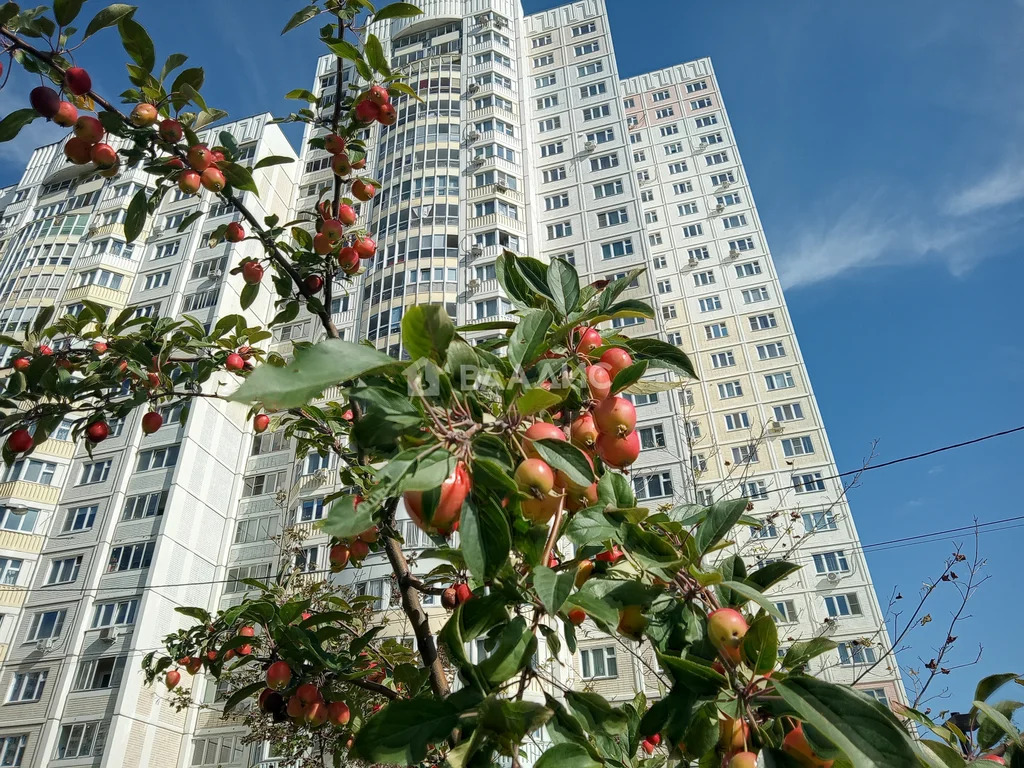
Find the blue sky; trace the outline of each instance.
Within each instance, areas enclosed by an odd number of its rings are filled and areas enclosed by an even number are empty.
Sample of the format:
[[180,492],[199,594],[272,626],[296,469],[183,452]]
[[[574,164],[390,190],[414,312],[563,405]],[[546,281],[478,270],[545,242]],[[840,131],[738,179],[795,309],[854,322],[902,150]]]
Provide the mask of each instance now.
[[[1024,67],[1024,0],[990,0],[982,13],[974,0],[826,3],[815,0],[708,2],[610,0],[619,69],[627,76],[706,55],[712,57],[841,470],[859,466],[876,438],[878,462],[1024,423],[1024,345],[1010,310],[1020,300],[1024,274],[1024,93],[1018,83]],[[267,0],[231,0],[207,0],[183,33],[182,5],[144,2],[137,17],[153,32],[159,56],[181,50],[210,72],[206,100],[236,115],[290,109],[282,94],[311,83],[315,29],[278,37],[286,17],[301,4]],[[865,544],[1020,515],[1015,477],[1024,451],[1024,433],[867,474],[850,497]],[[947,678],[955,698],[933,702],[935,709],[968,707],[975,678],[992,672],[1023,671],[1019,637],[1024,627],[1018,599],[1011,597],[1024,528],[985,534],[980,543],[991,579],[973,601],[952,664],[969,660],[984,646],[981,664]],[[868,553],[868,561],[883,601],[896,586],[910,603],[929,574],[935,573],[959,538]],[[108,33],[80,53],[102,91],[116,94],[128,86],[119,62],[99,58],[116,37]],[[952,601],[939,599],[929,608],[933,621],[918,633],[903,661],[919,667],[944,636]],[[35,126],[12,145],[0,145],[0,184],[17,180],[28,148],[58,136]],[[0,95],[0,114],[21,106],[29,79],[17,74]],[[553,6],[556,2],[525,0],[528,13]]]

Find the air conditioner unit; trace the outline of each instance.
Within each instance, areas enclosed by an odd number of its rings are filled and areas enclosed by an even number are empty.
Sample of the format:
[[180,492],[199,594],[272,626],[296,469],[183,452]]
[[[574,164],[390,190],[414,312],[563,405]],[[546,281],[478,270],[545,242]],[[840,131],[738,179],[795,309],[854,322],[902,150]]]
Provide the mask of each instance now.
[[587,152],[591,152],[595,151],[597,147],[597,143],[594,141],[587,141],[584,145],[584,150]]
[[701,141],[694,150],[695,153],[702,153],[707,149],[709,145]]
[[55,638],[47,638],[39,640],[36,644],[36,649],[41,652],[47,652],[53,649],[55,642]]
[[690,256],[688,260],[688,265],[692,267],[697,266],[698,262],[697,258],[693,256]]
[[830,572],[826,574],[826,580],[830,583],[834,584],[839,582],[841,577],[839,573],[835,572]]
[[87,237],[95,235],[97,233],[98,229],[97,227],[93,226],[94,227],[89,227],[87,231]]
[[99,640],[109,643],[113,642],[119,637],[119,632],[117,628],[113,627],[104,627],[99,634]]
[[779,434],[784,432],[784,426],[775,420],[768,421],[768,432],[772,434]]
[[470,164],[472,166],[481,166],[485,162],[485,158],[481,157],[474,157]]
[[472,291],[476,291],[480,286],[480,281],[474,278],[468,281],[467,286],[468,290]]
[[209,279],[214,280],[220,279],[223,275],[223,271],[220,268],[213,270],[209,273]]
[[720,214],[724,212],[725,210],[725,205],[723,204],[719,204],[715,207],[714,211],[716,214]]
[[479,84],[474,82],[469,85],[467,89],[468,93],[475,93],[479,90],[480,86]]
[[726,190],[731,186],[731,182],[727,181],[724,181],[720,186],[721,191],[722,190]]
[[739,257],[740,256],[740,252],[739,251],[735,249],[731,249],[728,253],[729,258],[730,258],[734,259]]
[[498,182],[494,185],[497,192],[508,192],[509,189],[504,183]]
[[467,133],[466,137],[468,141],[475,141],[480,138],[479,132],[475,130],[471,130]]
[[471,256],[476,257],[481,256],[483,252],[483,248],[479,245],[473,245],[470,250]]
[[160,225],[156,225],[152,228],[151,235],[156,236],[162,234],[164,228]]

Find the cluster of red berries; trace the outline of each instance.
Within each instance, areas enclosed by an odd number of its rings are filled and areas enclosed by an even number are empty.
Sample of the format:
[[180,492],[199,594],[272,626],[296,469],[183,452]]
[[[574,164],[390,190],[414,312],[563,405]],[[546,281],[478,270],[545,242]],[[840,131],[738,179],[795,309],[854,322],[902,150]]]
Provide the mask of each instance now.
[[645,753],[649,755],[653,754],[656,748],[661,742],[661,738],[660,734],[656,733],[645,738],[641,743],[641,747]]
[[452,610],[459,605],[464,603],[473,597],[472,591],[466,582],[459,582],[443,590],[441,597],[442,606],[448,610]]
[[298,684],[287,698],[282,694],[292,685],[293,673],[286,661],[274,661],[266,670],[265,677],[268,688],[259,695],[258,704],[262,712],[270,714],[279,722],[289,718],[297,724],[317,728],[328,722],[337,727],[347,726],[351,716],[350,710],[346,703],[339,700],[327,701],[322,690],[314,683],[309,682]]
[[420,529],[431,535],[440,535],[447,536],[458,529],[462,507],[472,488],[472,480],[465,462],[459,461],[452,473],[440,484],[438,500],[433,510],[425,509],[423,491],[408,491],[404,493],[403,498],[408,515]]
[[[215,193],[221,192],[226,185],[225,176],[217,165],[225,160],[225,154],[219,150],[212,150],[204,145],[198,144],[189,148],[187,155],[188,168],[186,168],[180,158],[172,158],[170,165],[181,168],[177,181],[179,189],[186,194],[196,195],[201,187]],[[159,131],[163,136],[165,124],[172,123],[177,129],[168,131],[168,136],[180,130],[180,124],[173,120],[166,120],[161,123]]]
[[337,573],[344,569],[350,561],[359,565],[371,551],[371,545],[379,539],[378,527],[374,526],[352,538],[342,540],[332,546],[329,552],[329,562],[331,571]]
[[361,123],[368,124],[376,121],[385,126],[394,125],[397,121],[397,112],[391,102],[390,95],[385,87],[378,85],[374,85],[359,97],[355,105],[354,112],[356,120]]
[[[204,663],[212,666],[221,657],[217,648],[210,646],[204,656],[185,656],[178,660],[178,665],[183,668],[191,675],[197,674],[203,667]],[[252,656],[253,651],[252,642],[246,642],[239,645],[236,649],[232,648],[224,651],[222,661],[231,661],[235,656],[244,657]],[[176,669],[169,669],[165,676],[165,684],[169,691],[176,687],[181,679],[181,673]],[[250,626],[242,626],[238,632],[238,637],[255,638],[255,629]],[[208,629],[213,630],[212,626]]]

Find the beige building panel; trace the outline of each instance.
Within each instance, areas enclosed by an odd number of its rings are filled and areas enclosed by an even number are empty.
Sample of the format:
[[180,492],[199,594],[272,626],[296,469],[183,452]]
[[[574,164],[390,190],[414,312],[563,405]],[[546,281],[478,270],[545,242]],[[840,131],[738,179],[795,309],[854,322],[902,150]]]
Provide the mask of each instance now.
[[23,588],[4,586],[0,586],[0,606],[19,608],[23,605],[28,594],[28,590]]
[[45,538],[44,536],[4,530],[0,532],[0,549],[11,550],[26,553],[37,554],[41,551]]
[[43,505],[56,505],[62,489],[58,486],[49,486],[22,481],[14,481],[0,484],[0,498],[16,498]]
[[75,443],[69,440],[64,440],[50,439],[35,449],[33,456],[51,456],[68,460],[73,459],[76,447]]

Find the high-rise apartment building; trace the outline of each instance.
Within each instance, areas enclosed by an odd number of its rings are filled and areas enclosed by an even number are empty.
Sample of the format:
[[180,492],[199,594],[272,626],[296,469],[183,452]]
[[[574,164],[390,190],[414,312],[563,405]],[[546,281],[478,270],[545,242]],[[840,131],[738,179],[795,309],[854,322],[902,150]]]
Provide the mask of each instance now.
[[[396,98],[397,124],[372,127],[367,173],[383,182],[377,196],[358,212],[378,240],[378,255],[355,283],[335,282],[331,314],[344,339],[366,338],[390,354],[401,357],[400,324],[405,308],[421,302],[442,305],[459,324],[501,319],[511,312],[494,275],[501,250],[571,261],[586,281],[612,277],[646,266],[627,293],[656,307],[656,319],[615,321],[614,328],[628,335],[658,336],[690,352],[702,379],[634,398],[643,451],[631,474],[637,495],[649,507],[748,496],[761,526],[740,534],[735,547],[750,568],[784,556],[805,567],[773,590],[783,645],[822,633],[840,642],[838,651],[818,659],[816,673],[857,684],[886,701],[904,698],[897,670],[889,663],[858,677],[887,648],[882,616],[844,495],[711,62],[704,58],[628,79],[619,78],[608,15],[602,0],[582,0],[527,17],[517,0],[419,0],[424,16],[381,23],[374,31],[423,101]],[[327,566],[328,539],[313,527],[327,512],[322,499],[339,488],[331,458],[297,455],[282,433],[251,434],[242,408],[200,399],[183,427],[168,412],[162,430],[143,438],[134,416],[88,457],[58,434],[7,472],[0,487],[0,654],[0,765],[223,766],[277,765],[269,746],[242,747],[240,729],[211,710],[174,712],[159,691],[142,688],[137,664],[177,622],[176,605],[231,606],[243,598],[245,577],[265,578],[284,567],[318,572]],[[239,310],[239,279],[226,274],[255,244],[208,246],[207,234],[233,214],[208,198],[168,197],[135,247],[125,245],[120,227],[134,185],[148,183],[142,173],[105,181],[64,165],[58,145],[37,150],[21,183],[0,193],[0,333],[24,334],[42,305],[75,311],[83,299],[161,316],[192,315],[207,326]],[[651,652],[587,630],[576,654],[537,660],[562,681],[618,699],[662,692]],[[299,164],[259,170],[260,198],[245,196],[257,215],[309,208],[334,183],[327,153],[308,147],[317,130],[307,128]],[[385,558],[375,555],[339,576],[358,593],[374,595],[393,635],[408,636]],[[290,154],[282,133],[261,115],[225,125],[248,158]],[[322,338],[317,319],[301,314],[267,342],[287,356],[293,342]],[[332,56],[318,61],[314,88],[321,110],[331,110],[338,72]],[[275,537],[287,528],[303,533],[302,553],[284,564]],[[221,693],[200,675],[194,684],[196,698],[215,706]],[[410,549],[429,542],[407,519],[401,523]],[[197,208],[206,215],[182,235],[176,227]],[[447,614],[425,595],[432,621],[439,627]],[[273,310],[260,303],[248,311],[265,322]]]

